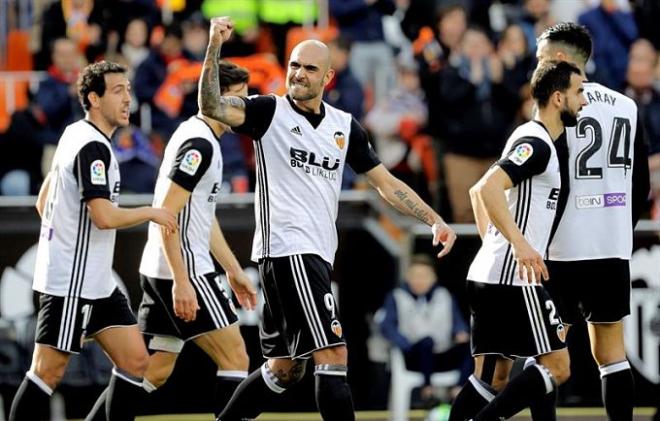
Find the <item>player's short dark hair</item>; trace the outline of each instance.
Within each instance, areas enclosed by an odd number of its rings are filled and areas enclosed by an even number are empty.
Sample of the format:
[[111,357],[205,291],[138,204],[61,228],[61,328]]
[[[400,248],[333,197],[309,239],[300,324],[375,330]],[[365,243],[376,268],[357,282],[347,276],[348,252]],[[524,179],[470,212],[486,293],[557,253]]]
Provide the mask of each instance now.
[[424,254],[416,254],[411,257],[409,266],[418,265],[423,265],[428,266],[434,269],[434,263],[433,261],[428,255]]
[[570,50],[571,55],[578,56],[585,64],[590,57],[592,52],[592,43],[591,36],[586,27],[573,22],[561,22],[546,29],[539,37],[537,41],[547,40],[552,43],[563,44],[563,46]]
[[79,77],[77,83],[77,87],[79,100],[82,106],[87,112],[92,106],[87,96],[94,91],[101,98],[104,94],[106,89],[105,78],[105,74],[118,73],[126,74],[127,70],[125,66],[109,61],[102,61],[88,65],[84,68]]
[[568,62],[560,61],[545,61],[540,63],[532,75],[531,84],[531,93],[532,97],[541,108],[547,105],[552,94],[557,91],[564,92],[570,87],[572,73],[573,74],[581,75],[581,71],[574,65]]
[[221,93],[225,93],[229,87],[229,86],[239,84],[247,83],[249,79],[249,73],[246,69],[235,64],[221,59],[219,62],[219,80]]

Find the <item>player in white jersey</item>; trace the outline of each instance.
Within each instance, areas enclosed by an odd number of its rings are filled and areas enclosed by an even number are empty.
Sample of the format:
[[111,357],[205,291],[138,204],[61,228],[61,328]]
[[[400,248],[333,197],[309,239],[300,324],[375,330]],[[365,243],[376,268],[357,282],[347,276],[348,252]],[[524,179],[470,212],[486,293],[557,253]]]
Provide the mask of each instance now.
[[[142,288],[144,292],[138,318],[142,332],[152,336],[147,344],[153,352],[145,378],[156,388],[165,383],[172,371],[177,357],[185,341],[191,340],[207,353],[218,367],[213,407],[216,417],[224,407],[238,385],[247,375],[249,359],[237,323],[238,319],[233,304],[221,285],[209,253],[213,255],[223,268],[240,304],[248,309],[253,309],[256,302],[256,293],[226,241],[215,216],[216,198],[222,183],[222,159],[219,141],[227,126],[200,114],[181,124],[168,143],[156,186],[154,203],[179,215],[180,234],[168,235],[155,224],[150,224],[149,235],[140,266]],[[220,82],[223,95],[243,96],[247,94],[248,72],[226,61],[218,65],[222,70]]]
[[35,349],[31,366],[13,401],[9,418],[13,421],[33,421],[39,419],[39,412],[61,380],[71,355],[78,353],[85,339],[95,339],[112,360],[115,367],[106,393],[108,398],[105,410],[109,420],[132,420],[141,391],[142,377],[147,365],[148,354],[129,304],[111,276],[116,229],[132,226],[151,220],[171,231],[177,230],[175,217],[166,210],[149,207],[122,209],[117,206],[120,184],[118,164],[111,149],[110,138],[115,129],[129,124],[130,87],[124,67],[111,62],[101,62],[86,66],[78,82],[78,94],[87,117],[68,126],[59,141],[51,169],[39,193],[37,208],[42,220],[33,287],[40,295]]
[[259,264],[260,276],[265,298],[264,315],[261,327],[262,351],[268,361],[240,385],[226,409],[218,418],[223,421],[233,421],[257,416],[269,400],[302,378],[307,360],[313,358],[315,366],[317,405],[324,420],[350,421],[355,419],[350,389],[346,382],[347,352],[335,302],[329,285],[337,243],[336,222],[342,171],[346,162],[359,173],[365,173],[370,182],[392,206],[432,226],[434,241],[446,244],[440,255],[446,254],[454,242],[455,234],[440,217],[406,185],[391,175],[379,161],[371,149],[364,129],[349,115],[322,102],[323,89],[335,72],[330,68],[328,47],[317,41],[304,41],[294,48],[288,66],[287,79],[288,95],[284,97],[270,95],[247,98],[220,96],[217,60],[222,43],[229,38],[233,25],[229,18],[214,18],[211,23],[210,41],[200,83],[200,107],[203,114],[229,125],[237,132],[247,134],[255,140],[258,185],[255,203],[256,228],[252,256]]
[[[649,194],[648,150],[643,137],[643,127],[638,122],[637,108],[633,100],[600,84],[590,82],[585,84],[585,95],[589,103],[575,128],[567,129],[568,161],[561,178],[565,185],[565,210],[549,246],[548,253],[550,275],[549,290],[558,307],[559,313],[567,325],[587,321],[593,356],[599,366],[604,405],[610,420],[632,420],[634,401],[633,377],[625,352],[622,319],[630,313],[630,278],[629,261],[632,250],[633,230]],[[537,51],[538,60],[565,60],[575,64],[583,71],[591,53],[591,38],[585,27],[572,23],[560,23],[548,29],[540,36]]]
[[[151,223],[139,270],[143,295],[138,315],[140,330],[145,334],[150,353],[149,366],[144,376],[143,387],[149,394],[166,383],[173,370],[179,354],[187,341],[195,342],[218,366],[213,404],[216,416],[226,404],[238,385],[247,375],[249,359],[237,323],[238,319],[233,304],[221,284],[212,259],[211,253],[226,272],[230,284],[242,306],[251,310],[256,302],[256,292],[228,245],[215,216],[217,196],[222,182],[222,160],[219,137],[226,131],[226,126],[207,117],[196,115],[181,123],[168,142],[159,172],[152,205],[162,207],[177,215],[180,229],[175,233],[170,233]],[[223,95],[247,95],[248,72],[226,61],[219,64],[223,72],[221,80]],[[97,413],[94,420],[105,419]],[[101,407],[99,399],[94,407]]]
[[[565,127],[576,124],[578,113],[586,103],[580,70],[568,62],[543,62],[535,71],[531,83],[531,92],[537,108],[534,120],[519,126],[508,139],[501,158],[470,191],[476,223],[483,243],[469,269],[467,288],[472,320],[472,352],[475,358],[475,371],[456,399],[450,416],[450,420],[505,420],[545,396],[556,392],[557,385],[562,384],[569,376],[569,356],[564,343],[563,324],[556,314],[553,302],[540,282],[549,278],[543,260],[555,215],[561,184],[558,159],[554,142],[564,134]],[[495,371],[499,377],[509,376],[514,357],[536,356],[539,362],[528,367],[494,397],[495,393],[483,379],[486,355],[496,355]],[[473,401],[491,401],[481,409]]]

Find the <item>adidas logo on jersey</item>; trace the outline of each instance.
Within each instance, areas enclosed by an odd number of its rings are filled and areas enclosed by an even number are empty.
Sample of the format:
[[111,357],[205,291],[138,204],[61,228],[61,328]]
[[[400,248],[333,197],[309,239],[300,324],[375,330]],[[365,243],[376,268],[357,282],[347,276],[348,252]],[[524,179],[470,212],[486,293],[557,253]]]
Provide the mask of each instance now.
[[302,134],[301,130],[299,126],[296,126],[290,130],[290,132],[299,136],[302,136]]

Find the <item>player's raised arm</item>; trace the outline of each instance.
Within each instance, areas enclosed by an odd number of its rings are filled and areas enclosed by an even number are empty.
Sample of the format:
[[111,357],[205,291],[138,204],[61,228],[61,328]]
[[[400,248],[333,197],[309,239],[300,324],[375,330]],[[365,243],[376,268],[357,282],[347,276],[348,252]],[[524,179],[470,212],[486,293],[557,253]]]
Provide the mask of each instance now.
[[241,98],[233,96],[222,96],[219,81],[219,56],[222,44],[230,37],[233,27],[233,23],[228,17],[218,17],[211,20],[209,40],[198,89],[198,103],[201,113],[205,116],[226,124],[232,127],[242,125],[245,119],[245,103]]
[[365,173],[369,182],[389,204],[401,212],[415,217],[422,222],[432,227],[434,246],[442,242],[443,248],[438,254],[439,258],[449,253],[456,239],[456,235],[453,229],[447,225],[441,217],[428,205],[406,184],[394,176],[381,164]]

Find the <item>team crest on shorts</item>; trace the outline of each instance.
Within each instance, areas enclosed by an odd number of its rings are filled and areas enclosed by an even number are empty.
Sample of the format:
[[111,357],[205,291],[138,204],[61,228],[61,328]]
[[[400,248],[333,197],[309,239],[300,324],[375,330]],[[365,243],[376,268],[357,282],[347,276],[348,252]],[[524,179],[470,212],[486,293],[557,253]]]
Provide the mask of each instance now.
[[556,330],[558,338],[560,339],[563,344],[566,340],[566,330],[563,324],[561,323],[557,326],[557,330]]
[[343,330],[341,325],[339,321],[338,320],[334,320],[331,325],[331,329],[336,336],[340,338],[342,337]]
[[345,136],[342,131],[338,131],[334,133],[334,138],[337,145],[340,149],[343,149],[345,145]]

